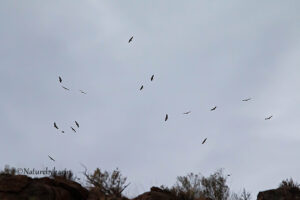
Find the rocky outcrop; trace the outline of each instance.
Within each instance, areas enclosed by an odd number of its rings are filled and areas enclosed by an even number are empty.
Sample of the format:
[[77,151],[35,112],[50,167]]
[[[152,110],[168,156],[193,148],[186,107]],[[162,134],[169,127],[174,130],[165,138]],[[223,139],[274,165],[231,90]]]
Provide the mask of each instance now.
[[[124,197],[120,198],[120,197],[107,196],[95,188],[92,188],[88,190],[80,185],[79,183],[59,177],[51,178],[46,177],[42,178],[32,178],[22,175],[14,175],[2,174],[0,177],[0,200],[130,200]],[[296,187],[288,187],[284,188],[280,188],[261,192],[257,195],[257,200],[300,200],[300,189]],[[131,200],[180,200],[180,198],[176,197],[173,193],[167,190],[156,187],[152,187],[150,191],[140,195]],[[200,198],[199,200],[210,200],[212,199]]]
[[300,190],[297,188],[279,188],[277,189],[269,190],[261,192],[258,193],[257,200],[300,200]]
[[142,194],[132,200],[176,200],[175,196],[174,196],[169,192],[156,187],[152,187],[150,191],[151,192],[147,192],[143,194]]
[[86,200],[89,194],[87,189],[83,188],[80,184],[76,183],[76,182],[58,178],[52,179],[47,177],[38,179],[38,178],[33,179],[29,177],[21,175],[0,175],[0,199],[3,200]]
[[[151,192],[147,192],[143,194],[142,194],[132,200],[181,200],[177,198],[170,192],[157,187],[152,187],[150,191]],[[204,198],[200,198],[196,200],[212,200],[210,199]]]

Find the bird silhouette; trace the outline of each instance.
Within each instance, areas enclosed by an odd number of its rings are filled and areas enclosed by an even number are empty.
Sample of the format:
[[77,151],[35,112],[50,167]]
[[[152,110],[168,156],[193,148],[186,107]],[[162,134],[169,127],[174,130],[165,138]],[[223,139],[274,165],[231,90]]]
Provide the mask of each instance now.
[[87,93],[81,90],[79,90],[81,93],[86,94],[87,94]]
[[168,114],[166,114],[165,119],[166,122],[168,119]]
[[250,98],[246,98],[248,99],[244,99],[241,101],[248,101],[252,99]]
[[69,127],[75,132],[76,134],[76,131],[73,127]]
[[190,114],[192,112],[190,111],[182,113],[184,114],[187,115],[185,114]]
[[215,106],[215,107],[210,110],[212,111],[216,110],[217,106]]
[[155,80],[154,79],[154,75],[151,76],[151,81]]
[[69,91],[70,89],[63,86],[62,87],[62,88]]
[[266,118],[264,119],[266,120],[270,120],[273,116],[272,115]]
[[203,144],[206,142],[207,138],[205,138],[202,143]]
[[57,129],[59,129],[56,123],[54,121],[54,127]]
[[140,88],[141,91],[144,87],[143,84]]
[[76,120],[75,123],[76,125],[79,129],[79,124]]
[[61,131],[61,133],[64,133],[64,131]]
[[61,84],[62,80],[62,79],[59,75],[59,81]]
[[52,157],[48,155],[48,156],[51,160],[55,162],[55,161]]
[[128,43],[129,43],[133,40],[133,36],[129,39]]

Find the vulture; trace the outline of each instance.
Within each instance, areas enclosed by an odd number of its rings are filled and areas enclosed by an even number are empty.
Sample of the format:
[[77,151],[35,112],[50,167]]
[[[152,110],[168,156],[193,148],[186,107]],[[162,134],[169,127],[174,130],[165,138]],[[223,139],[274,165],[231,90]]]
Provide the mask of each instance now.
[[81,90],[79,91],[83,94],[87,94],[87,93]]
[[190,111],[186,112],[182,113],[184,114],[188,114],[192,112]]
[[129,39],[128,43],[129,43],[133,40],[133,36]]
[[264,119],[266,120],[270,120],[273,116],[272,115],[266,118]]
[[54,121],[54,127],[57,129],[59,129],[56,124]]
[[72,127],[71,128],[76,134],[76,130]]
[[62,80],[62,79],[59,75],[59,81],[61,84]]
[[166,122],[168,119],[168,114],[166,114],[165,119]]
[[79,129],[79,124],[76,120],[75,123],[76,125]]
[[142,85],[140,88],[140,90],[142,90],[144,86]]
[[151,81],[155,80],[154,79],[154,75],[151,76]]
[[202,143],[203,144],[206,142],[207,138],[205,138]]
[[63,86],[61,87],[66,90],[71,90]]
[[215,107],[210,110],[213,111],[218,107],[216,105]]
[[61,131],[61,133],[64,133],[64,131]]
[[248,99],[244,99],[241,101],[248,101],[252,99],[250,98],[246,98]]
[[55,162],[55,161],[52,157],[48,155],[48,156],[51,160]]

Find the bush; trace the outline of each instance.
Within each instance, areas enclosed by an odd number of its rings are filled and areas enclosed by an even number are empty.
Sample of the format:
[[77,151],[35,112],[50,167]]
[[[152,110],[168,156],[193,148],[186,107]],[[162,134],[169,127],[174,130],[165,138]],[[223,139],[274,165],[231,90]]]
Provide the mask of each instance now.
[[191,173],[185,176],[181,176],[177,177],[177,181],[175,185],[172,187],[170,191],[174,194],[180,199],[185,200],[192,200],[200,197],[202,192],[201,183],[201,177],[203,177],[199,174],[195,174]]
[[16,175],[16,169],[13,167],[8,166],[10,165],[5,165],[4,170],[0,172],[0,175]]
[[229,195],[229,188],[226,183],[227,179],[224,175],[222,170],[218,170],[218,171],[211,175],[207,178],[203,177],[201,181],[201,183],[203,187],[203,192],[202,192],[204,196],[215,200],[224,200],[228,199]]
[[300,185],[296,182],[294,182],[292,178],[284,180],[279,184],[279,188],[288,189],[296,189],[300,190]]
[[230,200],[250,200],[251,198],[251,194],[244,189],[243,188],[243,192],[239,195],[235,193],[232,193],[231,198],[230,196]]
[[77,179],[77,178],[71,170],[68,171],[64,170],[65,171],[61,171],[59,172],[53,171],[49,177],[55,179],[59,178],[62,179],[74,181],[78,180]]
[[181,176],[177,177],[177,181],[175,185],[170,189],[162,185],[161,188],[169,191],[173,193],[178,199],[183,200],[192,200],[203,197],[212,199],[217,200],[227,200],[229,197],[229,188],[226,183],[226,176],[224,176],[222,169],[212,174],[208,177],[205,177],[200,174],[189,173],[185,176]]
[[93,174],[88,174],[86,169],[83,175],[87,178],[87,183],[98,189],[104,194],[108,196],[122,197],[122,192],[127,188],[129,184],[126,185],[126,182],[127,178],[122,176],[122,175],[119,169],[117,167],[111,174],[107,171],[102,172],[98,167],[94,172]]

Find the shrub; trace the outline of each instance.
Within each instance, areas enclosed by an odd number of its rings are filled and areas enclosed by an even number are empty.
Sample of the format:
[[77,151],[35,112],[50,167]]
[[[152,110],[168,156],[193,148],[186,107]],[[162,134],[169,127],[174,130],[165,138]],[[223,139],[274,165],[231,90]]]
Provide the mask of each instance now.
[[88,175],[87,170],[85,170],[84,175],[86,177],[87,181],[88,184],[93,186],[98,189],[103,193],[106,195],[111,196],[120,197],[122,196],[122,192],[127,188],[129,184],[126,184],[127,178],[128,177],[123,177],[119,169],[117,167],[111,174],[107,171],[102,172],[98,167],[94,172],[95,173],[89,174]]
[[292,178],[284,180],[279,184],[279,188],[288,189],[296,189],[300,190],[300,185],[296,182],[294,182]]
[[16,169],[13,167],[8,166],[10,165],[5,165],[4,170],[2,171],[0,171],[0,175],[16,175]]

